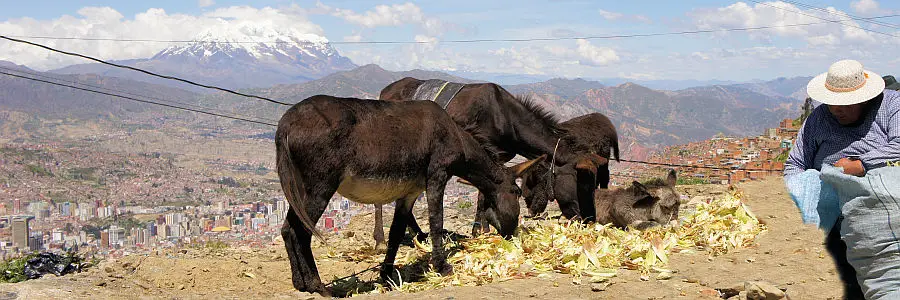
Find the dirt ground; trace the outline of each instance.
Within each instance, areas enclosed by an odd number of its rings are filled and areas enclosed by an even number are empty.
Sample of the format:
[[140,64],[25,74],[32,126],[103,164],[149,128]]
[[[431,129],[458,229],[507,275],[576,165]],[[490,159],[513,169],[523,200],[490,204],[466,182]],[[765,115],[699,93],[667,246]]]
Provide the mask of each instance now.
[[[527,298],[544,299],[722,299],[715,295],[715,289],[727,288],[746,281],[765,281],[785,290],[790,299],[840,299],[842,291],[831,259],[823,247],[824,235],[812,225],[803,225],[798,211],[788,196],[780,177],[738,185],[744,192],[746,202],[754,213],[768,226],[769,230],[760,235],[755,246],[714,257],[703,251],[671,254],[669,268],[677,271],[671,279],[642,281],[637,273],[623,268],[604,291],[593,292],[589,283],[574,282],[569,275],[559,274],[546,278],[519,279],[481,286],[454,287],[415,293],[390,292],[386,294],[358,295],[360,299],[481,299]],[[0,299],[312,299],[322,297],[296,291],[291,286],[289,264],[282,244],[277,240],[265,248],[189,249],[177,251],[163,251],[146,256],[132,255],[116,260],[108,260],[86,272],[59,277],[49,275],[44,278],[15,284],[0,284]],[[351,237],[346,233],[328,238],[330,249],[318,245],[314,250],[321,276],[325,282],[374,266],[373,262],[352,262],[323,256],[329,251],[356,249],[371,242],[371,213],[353,221]],[[725,190],[724,185],[679,186],[680,191],[690,199],[720,196]],[[464,224],[471,221],[467,213],[459,216],[448,213],[445,227],[465,234],[468,229]],[[363,280],[374,279],[375,273],[369,272],[359,276]],[[418,213],[419,223],[427,228],[423,213]]]

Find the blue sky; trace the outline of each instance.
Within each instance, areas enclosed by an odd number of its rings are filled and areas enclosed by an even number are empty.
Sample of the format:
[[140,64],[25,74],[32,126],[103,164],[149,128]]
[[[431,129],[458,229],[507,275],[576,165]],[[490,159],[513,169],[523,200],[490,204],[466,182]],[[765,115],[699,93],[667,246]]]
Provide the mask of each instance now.
[[[762,2],[744,1],[444,1],[229,1],[221,0],[175,1],[2,1],[0,16],[0,33],[11,35],[123,38],[190,39],[201,31],[251,22],[264,22],[273,26],[321,35],[331,41],[426,41],[430,43],[410,45],[337,44],[334,48],[358,64],[375,63],[392,70],[424,69],[543,75],[563,77],[656,79],[745,80],[811,75],[825,71],[830,63],[845,58],[857,59],[873,71],[885,74],[900,73],[900,59],[892,57],[900,41],[900,25],[881,25],[851,18],[900,14],[900,2],[871,0]],[[146,58],[169,44],[39,40],[47,44],[108,59]],[[570,40],[529,42],[443,43],[439,41],[466,39],[508,39],[642,34],[707,29],[720,29],[824,22],[822,19],[843,20],[843,24],[827,23],[753,31],[631,38]],[[0,42],[0,58],[44,70],[80,62],[33,49]],[[876,20],[893,24],[900,24],[900,16]],[[803,5],[829,9],[821,12]]]

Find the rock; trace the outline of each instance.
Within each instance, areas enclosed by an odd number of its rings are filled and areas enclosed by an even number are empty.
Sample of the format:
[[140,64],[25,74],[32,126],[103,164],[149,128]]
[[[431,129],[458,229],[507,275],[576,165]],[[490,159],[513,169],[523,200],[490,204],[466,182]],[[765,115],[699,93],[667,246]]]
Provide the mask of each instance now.
[[741,292],[745,291],[745,285],[743,282],[735,284],[725,288],[721,288],[717,289],[720,293],[722,293],[724,298],[730,299],[736,296]]
[[520,266],[518,269],[519,272],[524,273],[528,272],[532,270],[534,266],[526,263],[521,265]]
[[766,282],[758,281],[749,281],[744,283],[747,295],[747,299],[752,300],[770,300],[781,299],[785,298],[785,293],[773,285]]
[[94,285],[102,287],[107,285],[107,282],[103,280],[102,280],[98,282]]
[[610,283],[606,282],[602,283],[592,283],[591,285],[591,289],[593,292],[597,292],[604,291],[609,287]]
[[179,290],[183,290],[185,289],[185,285],[184,284],[180,284],[177,289]]
[[663,273],[659,273],[656,277],[657,280],[667,280],[672,278],[673,277],[672,273],[668,272],[661,272]]
[[705,296],[712,297],[721,298],[720,296],[720,292],[714,289],[705,289],[700,291],[700,294]]

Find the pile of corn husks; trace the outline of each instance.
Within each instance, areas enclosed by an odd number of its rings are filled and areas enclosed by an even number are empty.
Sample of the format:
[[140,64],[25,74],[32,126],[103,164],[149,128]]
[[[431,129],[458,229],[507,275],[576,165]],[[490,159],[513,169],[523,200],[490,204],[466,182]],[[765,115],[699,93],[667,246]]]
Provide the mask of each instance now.
[[[740,192],[732,191],[721,198],[697,205],[696,210],[682,217],[680,227],[657,228],[641,231],[632,229],[624,230],[605,225],[574,222],[561,223],[556,220],[530,221],[523,233],[509,241],[495,235],[487,235],[459,241],[463,249],[451,255],[447,261],[453,265],[454,273],[448,277],[432,272],[425,273],[425,281],[399,283],[394,289],[411,292],[461,285],[479,285],[519,278],[542,276],[555,272],[573,275],[577,281],[585,276],[592,282],[601,282],[617,274],[617,269],[623,267],[639,271],[645,279],[652,272],[658,272],[657,279],[671,278],[671,271],[666,270],[669,253],[694,248],[708,251],[712,255],[720,255],[736,248],[750,245],[757,235],[766,229],[742,202]],[[431,246],[416,243],[417,250],[412,249],[404,255],[398,255],[397,265],[414,262],[422,254],[430,252]],[[369,293],[385,292],[385,288],[377,287]],[[457,246],[450,242],[448,247]]]

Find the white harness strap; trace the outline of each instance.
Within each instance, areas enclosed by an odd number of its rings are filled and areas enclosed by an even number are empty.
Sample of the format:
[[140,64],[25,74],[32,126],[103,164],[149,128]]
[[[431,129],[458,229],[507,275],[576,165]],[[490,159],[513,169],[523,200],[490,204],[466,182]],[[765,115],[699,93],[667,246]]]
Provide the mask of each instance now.
[[555,200],[554,176],[555,172],[555,159],[558,148],[561,138],[558,138],[556,145],[554,148],[552,159],[550,163],[550,168],[548,172],[549,181],[550,195],[551,199],[548,199],[548,202],[551,201]]

